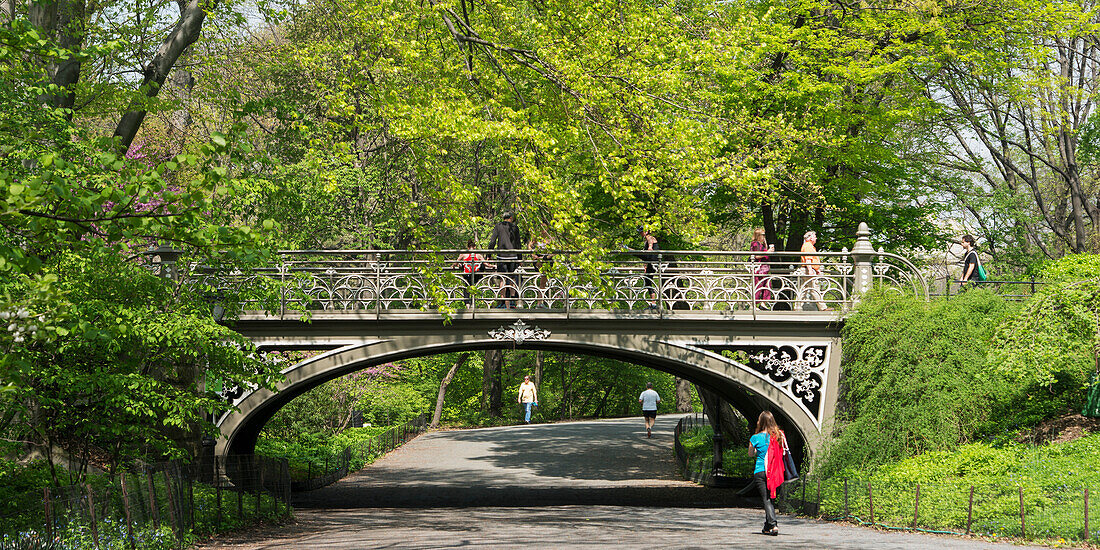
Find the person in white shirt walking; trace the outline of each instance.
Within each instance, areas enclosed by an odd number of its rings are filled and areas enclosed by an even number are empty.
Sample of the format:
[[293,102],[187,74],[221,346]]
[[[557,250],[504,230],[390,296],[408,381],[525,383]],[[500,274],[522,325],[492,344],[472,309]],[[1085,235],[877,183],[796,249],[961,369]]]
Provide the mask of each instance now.
[[647,438],[652,438],[652,430],[657,414],[658,403],[662,400],[659,395],[653,388],[652,382],[646,382],[647,389],[640,394],[639,400],[646,426]]
[[537,406],[537,390],[535,385],[531,380],[528,374],[519,388],[518,402],[524,405],[525,409],[525,423],[530,423],[532,407]]

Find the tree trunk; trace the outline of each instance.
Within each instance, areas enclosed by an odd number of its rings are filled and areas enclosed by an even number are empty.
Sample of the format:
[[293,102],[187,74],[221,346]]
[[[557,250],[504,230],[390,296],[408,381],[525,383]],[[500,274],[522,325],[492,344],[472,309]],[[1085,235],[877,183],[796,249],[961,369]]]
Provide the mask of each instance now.
[[763,227],[766,241],[775,245],[780,251],[783,247],[778,238],[778,230],[774,215],[772,203],[768,202],[764,202],[761,207]]
[[690,381],[677,377],[675,380],[676,395],[675,393],[675,412],[684,413],[692,412],[692,403],[690,390],[691,386]]
[[482,392],[485,397],[485,406],[489,417],[500,418],[500,369],[504,363],[504,352],[499,350],[490,350],[485,353],[485,366],[482,376]]
[[445,394],[447,387],[455,375],[458,369],[465,364],[469,357],[469,353],[463,353],[452,366],[442,380],[439,388],[436,405],[430,425],[431,428],[438,428],[445,398]]
[[562,395],[560,407],[560,419],[564,420],[568,418],[568,407],[570,396],[567,373],[568,367],[572,360],[571,356],[562,361],[558,361],[561,371],[561,381]]
[[480,404],[482,414],[488,414],[489,410],[490,396],[492,392],[492,374],[495,363],[495,356],[496,350],[488,350],[484,352],[483,363],[483,373],[482,390]]
[[808,214],[803,212],[792,209],[790,213],[790,219],[785,250],[790,251],[800,251],[804,239],[804,235],[808,227]]
[[606,388],[593,414],[593,416],[597,418],[601,418],[604,414],[604,409],[611,393],[614,388],[614,383]]
[[[703,387],[696,385],[696,390],[700,397],[707,415],[712,426],[716,431],[721,430],[728,447],[748,445],[748,433],[742,426],[738,418],[739,414],[718,394]],[[754,417],[759,414],[759,411],[745,411]]]
[[132,143],[147,113],[145,109],[146,98],[156,97],[170,72],[179,58],[199,37],[208,10],[213,10],[217,4],[213,2],[207,3],[200,0],[179,0],[180,17],[175,26],[162,42],[157,52],[149,62],[145,64],[142,73],[143,77],[139,90],[140,94],[147,97],[136,97],[131,101],[116,128],[114,135],[118,140],[118,146],[122,152],[126,151]]
[[535,352],[534,370],[533,377],[536,388],[541,387],[541,380],[543,368],[543,352],[539,350]]
[[79,79],[81,64],[78,56],[85,38],[86,5],[83,0],[49,0],[38,2],[31,2],[28,7],[29,18],[32,23],[42,29],[64,49],[73,53],[66,59],[53,59],[47,62],[45,67],[50,83],[59,87],[60,91],[55,95],[46,95],[41,98],[43,102],[58,108],[72,108],[75,103],[75,94],[74,87]]

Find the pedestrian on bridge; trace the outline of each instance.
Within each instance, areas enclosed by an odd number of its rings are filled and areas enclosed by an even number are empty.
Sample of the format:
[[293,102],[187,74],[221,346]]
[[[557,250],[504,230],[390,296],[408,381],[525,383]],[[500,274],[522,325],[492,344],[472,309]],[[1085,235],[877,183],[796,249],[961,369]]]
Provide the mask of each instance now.
[[766,240],[764,228],[754,229],[753,240],[750,245],[751,252],[759,253],[752,256],[752,261],[758,263],[754,268],[755,275],[753,279],[754,293],[754,299],[757,308],[765,308],[772,298],[771,285],[768,275],[770,271],[770,256],[765,253],[773,253],[775,249],[774,245],[769,245]]
[[476,244],[473,239],[469,239],[466,244],[467,252],[459,256],[454,266],[463,270],[464,277],[468,285],[472,287],[476,285],[481,276],[481,271],[483,267],[491,267],[491,264],[487,264],[483,255],[472,251]]
[[778,427],[773,415],[768,411],[762,411],[758,418],[756,429],[757,433],[750,437],[749,444],[750,454],[756,457],[754,473],[754,482],[762,499],[765,512],[765,519],[762,534],[774,536],[778,535],[777,520],[773,503],[778,486],[784,481],[783,450],[786,446],[785,435]]
[[[818,311],[824,311],[829,309],[824,301],[819,285],[819,279],[823,271],[821,260],[817,253],[816,244],[818,239],[815,231],[809,231],[804,234],[804,242],[801,248],[801,256],[803,275],[803,279],[796,304],[796,309],[813,304]],[[810,298],[805,301],[805,297]]]
[[519,278],[514,274],[522,257],[519,252],[521,240],[519,230],[514,221],[516,216],[511,212],[505,212],[502,216],[502,221],[496,224],[490,237],[489,248],[500,250],[496,254],[496,263],[498,272],[505,274],[502,278],[501,307],[512,308],[517,306],[519,294]]
[[520,386],[517,402],[523,404],[525,408],[525,423],[529,424],[533,407],[537,406],[537,389],[535,385],[531,380],[529,375],[526,375],[523,382]]
[[644,261],[644,273],[643,278],[647,291],[647,302],[646,309],[657,309],[656,284],[654,277],[658,270],[659,255],[655,252],[661,250],[657,238],[648,229],[643,226],[639,226],[638,230],[643,239],[643,250],[647,252],[638,256]]
[[985,271],[981,264],[979,256],[976,247],[976,240],[972,235],[966,234],[961,237],[960,242],[964,250],[964,261],[963,274],[961,280],[961,288],[965,289],[970,282],[978,283],[985,280]]
[[661,400],[660,396],[653,388],[652,382],[646,382],[647,389],[640,394],[639,398],[647,432],[647,438],[652,438],[651,431],[656,419],[658,404]]

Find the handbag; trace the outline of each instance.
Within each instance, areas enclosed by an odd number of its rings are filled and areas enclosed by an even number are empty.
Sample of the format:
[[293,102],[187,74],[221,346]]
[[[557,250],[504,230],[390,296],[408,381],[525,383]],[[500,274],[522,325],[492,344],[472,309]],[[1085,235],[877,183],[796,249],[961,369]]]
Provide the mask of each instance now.
[[976,251],[973,250],[969,252],[974,254],[976,259],[977,269],[976,267],[978,281],[988,281],[988,276],[986,271],[980,260],[980,257]]
[[795,463],[787,445],[785,438],[784,437],[783,442],[784,481],[784,483],[796,480],[800,477],[799,476]]

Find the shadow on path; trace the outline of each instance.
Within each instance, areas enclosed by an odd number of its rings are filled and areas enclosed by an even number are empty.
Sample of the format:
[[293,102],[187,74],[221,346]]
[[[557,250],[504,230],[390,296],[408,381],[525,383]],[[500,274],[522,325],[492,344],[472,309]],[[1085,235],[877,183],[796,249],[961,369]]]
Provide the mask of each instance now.
[[672,434],[679,415],[659,418],[652,438],[646,438],[642,419],[624,419],[435,432],[423,435],[363,470],[329,487],[295,495],[293,504],[300,509],[559,506],[564,505],[610,505],[700,507],[751,505],[752,501],[736,496],[733,491],[709,489],[681,480],[672,454]]

